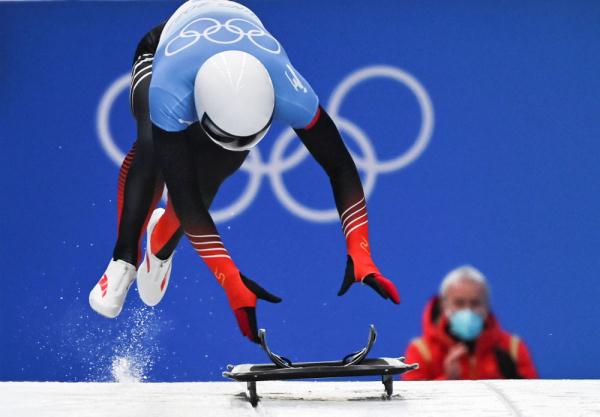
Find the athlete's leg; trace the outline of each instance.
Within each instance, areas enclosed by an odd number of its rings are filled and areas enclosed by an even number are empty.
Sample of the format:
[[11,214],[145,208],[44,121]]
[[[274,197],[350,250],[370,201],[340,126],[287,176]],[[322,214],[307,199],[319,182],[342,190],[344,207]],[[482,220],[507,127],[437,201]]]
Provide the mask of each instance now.
[[149,117],[148,93],[152,69],[153,55],[156,49],[162,26],[161,24],[144,36],[135,53],[130,98],[132,111],[136,119],[138,137],[120,168],[117,204],[118,208],[117,239],[113,253],[113,257],[101,278],[91,291],[89,297],[90,306],[99,313],[107,317],[116,317],[120,312],[129,289],[136,277],[136,269],[141,255],[140,246],[141,235],[149,219],[149,215],[161,196],[164,187],[159,175],[153,147],[152,129]]
[[152,61],[142,55],[135,65],[132,79],[131,100],[132,108],[137,124],[138,138],[123,163],[119,177],[118,200],[118,237],[113,253],[113,259],[127,262],[135,266],[139,263],[141,255],[140,240],[151,213],[162,195],[163,183],[154,152],[154,146],[152,138],[152,127],[149,116],[148,95],[152,69]]
[[[147,228],[147,241],[144,265],[138,270],[137,279],[138,293],[143,302],[151,307],[157,305],[165,295],[173,268],[173,255],[176,247],[184,231],[174,210],[172,198],[169,194],[166,210],[160,209],[154,210]],[[204,206],[209,208],[219,186],[205,188],[200,194]],[[191,144],[187,141],[186,148]],[[190,148],[188,154],[192,153]]]

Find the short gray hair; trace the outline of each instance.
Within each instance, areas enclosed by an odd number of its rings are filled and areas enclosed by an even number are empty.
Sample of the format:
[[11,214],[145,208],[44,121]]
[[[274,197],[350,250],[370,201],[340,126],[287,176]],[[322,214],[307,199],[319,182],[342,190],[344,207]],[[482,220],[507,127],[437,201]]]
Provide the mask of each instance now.
[[439,287],[439,296],[443,298],[449,286],[463,280],[470,280],[474,282],[482,284],[485,290],[486,298],[489,299],[489,288],[487,280],[483,273],[476,268],[470,265],[464,265],[450,271],[445,277]]

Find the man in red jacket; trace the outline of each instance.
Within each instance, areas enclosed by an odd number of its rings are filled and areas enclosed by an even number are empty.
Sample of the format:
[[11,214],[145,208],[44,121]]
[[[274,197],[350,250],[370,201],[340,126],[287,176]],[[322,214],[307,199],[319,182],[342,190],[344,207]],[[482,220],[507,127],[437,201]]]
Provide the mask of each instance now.
[[440,287],[439,296],[434,297],[426,306],[423,318],[423,335],[411,341],[405,354],[407,363],[419,363],[419,369],[404,374],[403,379],[408,380],[490,379],[504,379],[537,378],[537,374],[528,349],[520,338],[503,330],[490,310],[488,286],[485,278],[481,272],[470,266],[463,266],[450,272],[443,281]]

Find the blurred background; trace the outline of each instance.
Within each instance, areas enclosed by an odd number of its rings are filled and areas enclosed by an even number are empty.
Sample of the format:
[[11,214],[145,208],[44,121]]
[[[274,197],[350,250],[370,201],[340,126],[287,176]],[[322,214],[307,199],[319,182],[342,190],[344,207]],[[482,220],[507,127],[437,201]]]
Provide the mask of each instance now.
[[[599,378],[600,318],[600,220],[600,3],[596,1],[428,1],[244,0],[285,48],[293,64],[309,82],[335,118],[369,188],[370,233],[373,256],[382,272],[397,283],[403,302],[398,306],[385,302],[369,289],[356,285],[343,297],[336,297],[345,267],[345,245],[338,220],[327,220],[333,201],[327,177],[310,157],[280,167],[302,144],[281,125],[275,125],[247,166],[225,184],[214,205],[222,238],[242,271],[285,300],[280,305],[258,304],[259,326],[267,329],[272,349],[295,360],[336,359],[362,346],[366,340],[368,324],[375,323],[380,335],[372,355],[399,356],[421,329],[422,309],[447,271],[468,262],[488,276],[492,290],[492,307],[504,327],[526,340],[542,378]],[[129,75],[136,44],[147,31],[170,15],[181,2],[0,2],[0,127],[2,180],[0,327],[0,380],[100,381],[129,378],[157,381],[219,380],[227,363],[265,362],[265,354],[240,335],[222,289],[185,240],[179,246],[167,296],[157,308],[145,308],[134,290],[130,292],[122,315],[111,321],[91,311],[86,298],[110,259],[116,234],[116,191],[119,159],[136,138],[128,101]],[[281,176],[287,193],[273,187],[272,179]]]

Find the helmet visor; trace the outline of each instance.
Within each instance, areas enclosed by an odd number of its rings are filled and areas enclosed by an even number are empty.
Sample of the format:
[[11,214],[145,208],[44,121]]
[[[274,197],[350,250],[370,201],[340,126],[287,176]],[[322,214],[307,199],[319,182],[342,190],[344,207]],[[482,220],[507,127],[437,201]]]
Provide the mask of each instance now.
[[248,136],[239,136],[231,134],[218,127],[210,118],[205,112],[199,124],[211,139],[223,148],[233,151],[243,151],[248,150],[255,146],[266,134],[270,127],[272,120],[272,116],[264,127],[256,133]]

